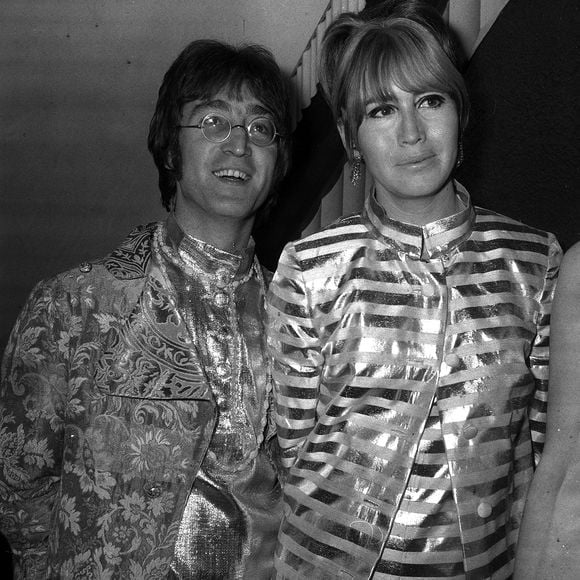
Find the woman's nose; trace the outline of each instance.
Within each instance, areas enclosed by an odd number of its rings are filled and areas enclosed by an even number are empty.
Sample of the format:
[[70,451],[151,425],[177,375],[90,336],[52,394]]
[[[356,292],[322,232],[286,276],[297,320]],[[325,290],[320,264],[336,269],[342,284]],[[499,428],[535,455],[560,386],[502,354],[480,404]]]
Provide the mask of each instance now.
[[402,145],[412,145],[424,139],[425,134],[422,121],[416,110],[410,111],[403,111],[399,128],[399,139]]
[[230,136],[224,143],[224,148],[237,156],[241,156],[247,154],[249,151],[249,138],[246,127],[240,125],[232,125]]

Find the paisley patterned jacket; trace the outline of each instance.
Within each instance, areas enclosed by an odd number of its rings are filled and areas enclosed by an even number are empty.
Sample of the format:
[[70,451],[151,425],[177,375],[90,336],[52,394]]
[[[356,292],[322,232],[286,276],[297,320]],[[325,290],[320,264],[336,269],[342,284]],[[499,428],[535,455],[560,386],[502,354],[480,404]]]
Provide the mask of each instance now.
[[20,578],[109,578],[144,579],[167,578],[183,509],[210,440],[216,418],[215,404],[195,354],[187,344],[187,333],[165,292],[159,270],[152,267],[151,238],[155,224],[136,229],[116,251],[104,259],[57,276],[37,285],[19,318],[4,356],[0,404],[0,528],[12,545]]
[[547,394],[550,308],[562,251],[554,236],[470,204],[469,195],[457,184],[465,208],[455,215],[420,228],[390,220],[371,195],[362,214],[344,218],[322,231],[288,245],[282,255],[268,294],[268,332],[274,366],[277,429],[288,474],[284,490],[285,512],[279,536],[276,566],[278,578],[301,579],[373,578],[407,485],[431,407],[437,401],[443,438],[441,451],[449,470],[461,538],[466,579],[509,578],[513,567],[514,548],[536,453],[542,452]]

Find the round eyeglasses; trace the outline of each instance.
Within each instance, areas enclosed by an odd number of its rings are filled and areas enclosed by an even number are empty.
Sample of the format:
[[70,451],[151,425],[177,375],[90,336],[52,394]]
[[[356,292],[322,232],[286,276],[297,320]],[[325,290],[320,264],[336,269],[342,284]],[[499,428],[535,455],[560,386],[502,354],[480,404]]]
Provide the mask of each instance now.
[[229,139],[234,128],[239,127],[243,129],[247,134],[250,141],[255,145],[261,147],[265,147],[271,145],[277,137],[283,137],[276,130],[276,126],[271,119],[264,117],[255,118],[246,125],[237,124],[232,126],[230,119],[222,115],[213,113],[205,116],[198,125],[178,125],[179,128],[196,128],[201,129],[204,138],[211,142],[220,143]]

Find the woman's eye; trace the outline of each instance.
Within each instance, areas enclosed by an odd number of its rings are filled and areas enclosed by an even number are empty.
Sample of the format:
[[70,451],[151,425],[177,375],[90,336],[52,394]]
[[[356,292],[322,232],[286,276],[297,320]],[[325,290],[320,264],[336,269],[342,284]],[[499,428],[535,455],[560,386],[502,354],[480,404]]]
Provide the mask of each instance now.
[[380,118],[388,116],[392,114],[394,110],[394,107],[390,105],[382,105],[371,108],[367,113],[367,116],[371,118]]
[[433,108],[437,108],[441,106],[445,101],[445,97],[441,95],[435,94],[431,94],[433,95],[428,95],[422,98],[419,103],[419,107]]

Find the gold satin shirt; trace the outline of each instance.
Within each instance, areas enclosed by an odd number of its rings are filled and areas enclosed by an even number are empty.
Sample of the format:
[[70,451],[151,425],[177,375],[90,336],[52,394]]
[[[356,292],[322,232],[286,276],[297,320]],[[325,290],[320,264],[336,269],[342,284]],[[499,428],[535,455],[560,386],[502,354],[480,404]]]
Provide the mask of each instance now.
[[159,225],[153,244],[163,271],[174,293],[175,305],[188,330],[207,386],[211,389],[216,411],[216,422],[208,448],[186,503],[175,547],[175,556],[171,565],[172,576],[181,580],[198,580],[203,578],[267,580],[271,576],[274,542],[281,517],[280,489],[273,463],[263,443],[267,425],[271,379],[266,355],[265,334],[263,326],[263,303],[265,296],[265,283],[260,265],[254,259],[253,241],[240,257],[184,234],[174,219],[169,219],[166,227]]

